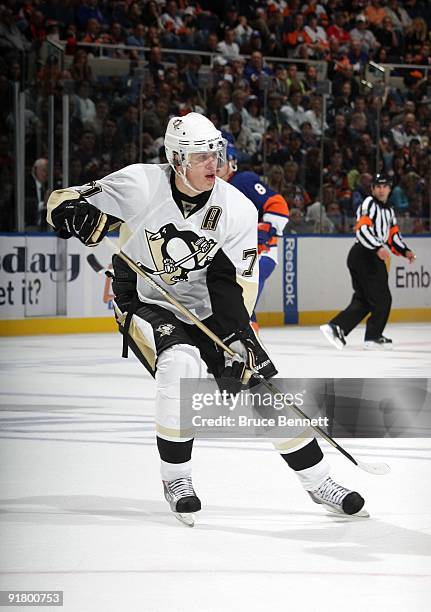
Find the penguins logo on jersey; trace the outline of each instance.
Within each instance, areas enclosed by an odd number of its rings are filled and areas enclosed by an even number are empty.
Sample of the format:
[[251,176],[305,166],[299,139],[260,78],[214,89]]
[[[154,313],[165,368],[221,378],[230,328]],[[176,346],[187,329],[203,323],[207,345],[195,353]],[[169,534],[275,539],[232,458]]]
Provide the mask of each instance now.
[[204,238],[189,230],[181,231],[176,228],[174,224],[170,223],[161,228],[158,232],[153,233],[146,230],[147,243],[156,269],[146,271],[161,278],[166,284],[173,285],[179,282],[189,281],[189,272],[206,267],[213,259],[212,254],[216,246],[216,241]]
[[156,331],[159,332],[160,336],[170,335],[174,330],[175,326],[171,324],[167,323],[165,324],[159,325]]

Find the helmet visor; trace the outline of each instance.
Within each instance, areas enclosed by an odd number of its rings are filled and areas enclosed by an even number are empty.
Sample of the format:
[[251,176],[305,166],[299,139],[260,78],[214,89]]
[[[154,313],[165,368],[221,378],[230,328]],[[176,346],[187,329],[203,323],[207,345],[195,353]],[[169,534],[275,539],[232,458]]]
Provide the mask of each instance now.
[[217,163],[217,169],[224,167],[226,160],[226,144],[224,140],[217,144],[215,150],[187,151],[187,157],[186,162],[189,167],[203,166],[207,164],[212,160],[215,160]]

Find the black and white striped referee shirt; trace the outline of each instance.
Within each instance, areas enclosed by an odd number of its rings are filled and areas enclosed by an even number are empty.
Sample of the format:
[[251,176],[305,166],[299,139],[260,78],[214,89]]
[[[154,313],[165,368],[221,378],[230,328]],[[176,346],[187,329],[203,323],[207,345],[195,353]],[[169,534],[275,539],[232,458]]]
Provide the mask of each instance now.
[[375,250],[387,244],[396,255],[404,255],[408,249],[402,238],[395,214],[392,207],[384,207],[373,196],[368,196],[358,208],[356,216],[356,222],[355,226],[357,242],[366,248],[371,250]]

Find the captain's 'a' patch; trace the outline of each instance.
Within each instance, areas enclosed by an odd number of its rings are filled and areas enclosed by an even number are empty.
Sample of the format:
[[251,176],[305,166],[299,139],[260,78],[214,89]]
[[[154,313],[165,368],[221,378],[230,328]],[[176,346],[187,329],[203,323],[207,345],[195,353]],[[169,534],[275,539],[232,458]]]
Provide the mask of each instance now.
[[215,231],[216,229],[222,213],[221,207],[217,206],[211,206],[205,215],[201,225],[201,229]]

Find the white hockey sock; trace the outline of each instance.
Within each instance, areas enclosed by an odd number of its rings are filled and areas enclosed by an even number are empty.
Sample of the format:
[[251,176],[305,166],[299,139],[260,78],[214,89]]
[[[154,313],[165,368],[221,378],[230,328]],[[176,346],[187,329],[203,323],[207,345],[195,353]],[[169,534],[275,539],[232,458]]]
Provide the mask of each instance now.
[[191,476],[192,470],[192,462],[191,460],[184,463],[175,464],[166,462],[161,459],[161,476],[163,481],[171,481],[180,478]]
[[303,487],[308,491],[313,491],[317,490],[320,485],[329,475],[330,466],[326,460],[323,459],[315,465],[309,468],[304,469],[299,471],[295,471]]

